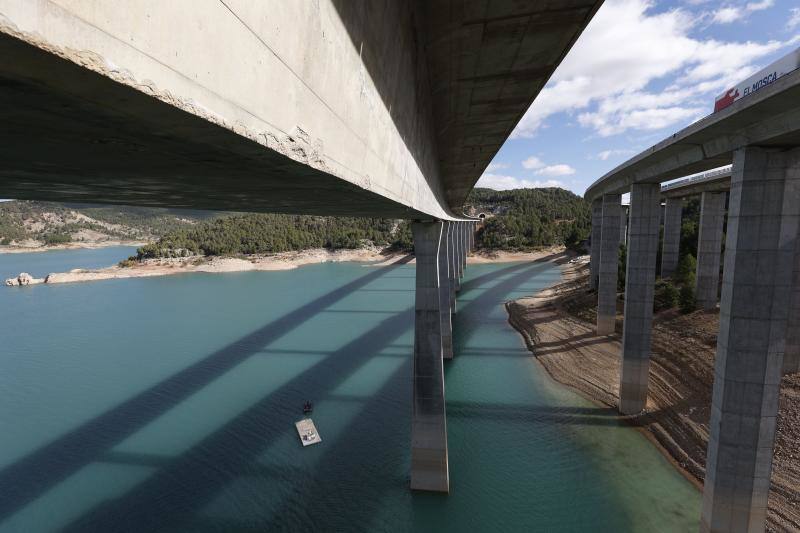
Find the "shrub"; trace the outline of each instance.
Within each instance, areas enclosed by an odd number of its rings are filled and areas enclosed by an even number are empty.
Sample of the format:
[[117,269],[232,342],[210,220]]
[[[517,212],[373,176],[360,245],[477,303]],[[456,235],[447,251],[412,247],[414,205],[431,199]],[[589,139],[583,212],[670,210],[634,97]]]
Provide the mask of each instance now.
[[44,241],[46,245],[52,245],[68,243],[72,240],[70,234],[60,233],[52,233],[44,235]]
[[678,288],[671,282],[664,280],[658,280],[655,285],[654,298],[654,311],[660,311],[672,308],[679,304],[680,293]]
[[618,291],[625,291],[626,275],[627,253],[627,248],[625,244],[619,244],[618,263]]
[[122,268],[127,268],[135,266],[138,262],[136,256],[132,256],[128,258],[123,260],[118,263],[118,266]]
[[691,254],[687,254],[681,258],[678,264],[674,278],[677,283],[692,287],[695,285],[696,265],[697,266],[695,257]]
[[696,303],[693,286],[689,285],[685,285],[681,287],[679,297],[679,305],[681,313],[688,314],[696,309]]

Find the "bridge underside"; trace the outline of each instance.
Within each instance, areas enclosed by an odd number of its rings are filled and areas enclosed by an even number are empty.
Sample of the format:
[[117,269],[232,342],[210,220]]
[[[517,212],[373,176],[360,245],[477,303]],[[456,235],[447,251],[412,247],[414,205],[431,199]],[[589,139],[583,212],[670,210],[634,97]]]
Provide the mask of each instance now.
[[[0,116],[4,117],[0,135],[0,197],[6,198],[127,204],[144,206],[327,215],[372,216],[410,218],[425,215],[278,152],[235,132],[12,37],[0,33],[0,57],[15,59],[0,63]],[[312,152],[299,138],[295,150]]]

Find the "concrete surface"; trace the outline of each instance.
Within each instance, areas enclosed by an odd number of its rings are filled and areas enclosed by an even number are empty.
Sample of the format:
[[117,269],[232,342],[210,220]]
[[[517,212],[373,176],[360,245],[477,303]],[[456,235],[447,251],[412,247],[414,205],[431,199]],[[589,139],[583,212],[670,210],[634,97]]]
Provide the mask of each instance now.
[[646,405],[648,389],[654,290],[659,232],[660,188],[659,184],[635,184],[631,192],[629,246],[627,252],[624,318],[622,342],[622,358],[619,393],[620,399],[619,409],[622,414],[635,414],[643,410]]
[[412,413],[411,448],[411,488],[417,490],[449,492],[448,455],[445,404],[445,391],[442,352],[440,292],[439,288],[440,278],[438,264],[439,252],[443,222],[414,222],[412,226],[416,260],[416,278]]
[[732,178],[720,317],[720,329],[717,347],[701,525],[701,531],[764,531],[785,339],[800,215],[800,149],[781,152],[770,152],[761,148],[747,148],[736,151]]
[[701,198],[701,208],[698,239],[695,290],[697,306],[702,309],[715,309],[718,301],[720,260],[722,251],[722,239],[725,216],[726,193],[715,193],[703,192]]
[[450,2],[327,0],[308,2],[226,0],[205,2],[141,0],[122,9],[116,3],[97,0],[0,0],[0,55],[15,59],[0,63],[0,147],[0,197],[11,198],[334,215],[458,219],[467,194],[601,3],[597,0],[562,0],[541,4],[504,0],[454,0]]
[[619,194],[603,195],[602,202],[602,218],[601,241],[598,274],[598,293],[597,334],[604,335],[613,333],[615,328],[619,252],[619,226],[620,220],[621,198]]
[[451,295],[448,254],[449,244],[449,240],[451,237],[450,227],[455,222],[445,221],[441,224],[443,224],[441,241],[438,253],[438,263],[439,285],[441,331],[442,355],[443,359],[453,359],[453,354],[452,305],[450,301]]
[[682,221],[682,216],[683,200],[680,198],[667,198],[665,205],[661,270],[661,276],[665,278],[672,277],[675,273],[679,261],[680,243],[680,236]]
[[598,281],[602,226],[602,199],[598,198],[592,202],[592,215],[591,238],[590,263],[590,281],[589,283],[590,289],[596,289]]

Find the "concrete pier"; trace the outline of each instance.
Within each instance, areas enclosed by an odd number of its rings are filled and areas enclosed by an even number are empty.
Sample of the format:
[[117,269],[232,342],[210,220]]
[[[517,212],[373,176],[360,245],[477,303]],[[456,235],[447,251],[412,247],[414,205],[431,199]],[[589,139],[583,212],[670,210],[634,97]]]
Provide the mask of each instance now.
[[452,227],[453,245],[453,251],[452,262],[454,281],[453,287],[455,292],[459,292],[461,288],[460,278],[461,279],[460,259],[461,247],[460,243],[458,222],[453,222]]
[[725,213],[725,204],[726,196],[725,192],[719,193],[703,192],[701,198],[701,209],[697,253],[696,279],[695,294],[698,307],[705,309],[713,309],[717,306],[718,297],[720,258],[722,251],[722,238]]
[[665,205],[664,226],[661,265],[661,277],[666,278],[674,276],[678,265],[680,248],[680,232],[681,232],[683,200],[680,198],[667,198]]
[[592,202],[592,216],[591,239],[590,262],[590,279],[589,281],[590,289],[596,289],[598,280],[601,238],[602,218],[602,199],[598,199]]
[[456,299],[456,292],[459,287],[459,282],[456,273],[456,258],[457,254],[456,243],[456,222],[450,222],[447,226],[447,243],[446,241],[448,255],[447,258],[448,286],[450,293],[450,304],[451,314],[455,314],[457,310]]
[[411,488],[417,490],[449,492],[448,456],[445,405],[444,376],[442,354],[439,254],[443,222],[412,222],[416,262],[415,329],[414,341],[411,452]]
[[444,221],[443,224],[441,241],[438,253],[438,262],[440,305],[441,334],[442,342],[442,355],[443,359],[453,359],[452,313],[450,276],[449,271],[451,267],[448,258],[448,241],[451,235],[449,229],[455,223],[448,221]]
[[597,326],[596,331],[598,335],[606,335],[614,332],[615,326],[619,251],[619,231],[621,200],[621,194],[608,194],[602,196],[602,210],[601,239],[598,275],[598,293]]
[[466,267],[466,259],[468,251],[467,232],[467,222],[460,222],[460,232],[462,245],[461,266],[461,272],[462,278]]
[[633,184],[631,192],[629,243],[627,255],[624,318],[619,396],[620,400],[619,409],[622,414],[634,414],[640,412],[646,405],[648,388],[654,288],[660,219],[660,184]]
[[627,244],[628,226],[628,210],[625,206],[621,206],[620,211],[620,244]]
[[786,374],[800,372],[800,238],[795,251],[795,256],[793,278],[793,289],[791,299],[791,306],[789,312],[787,333],[783,367],[783,373]]
[[796,243],[800,218],[800,149],[783,152],[750,147],[736,150],[734,154],[720,316],[720,328],[715,365],[715,373],[701,523],[701,532],[737,531],[756,532],[764,531],[771,470],[781,375],[791,294]]

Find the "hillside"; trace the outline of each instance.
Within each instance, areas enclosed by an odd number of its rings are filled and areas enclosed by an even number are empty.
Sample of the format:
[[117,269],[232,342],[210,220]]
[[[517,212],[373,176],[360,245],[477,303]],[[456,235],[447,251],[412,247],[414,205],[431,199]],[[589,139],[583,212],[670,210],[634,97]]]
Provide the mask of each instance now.
[[[125,241],[149,242],[139,249],[138,259],[170,257],[264,254],[315,248],[348,249],[371,247],[409,250],[413,248],[408,221],[371,218],[342,218],[264,214],[238,214],[169,209],[21,201],[0,202],[0,244],[26,246]],[[565,190],[552,188],[503,191],[476,188],[468,198],[464,212],[474,216],[484,214],[487,219],[476,235],[476,247],[485,250],[527,250],[559,244],[575,244],[587,239],[590,222],[590,208],[583,199]]]
[[490,250],[524,250],[560,244],[575,245],[587,239],[589,235],[591,223],[591,209],[589,203],[579,196],[560,188],[524,189],[497,191],[491,189],[475,188],[466,201],[465,212],[472,216],[486,215],[485,222],[476,235],[476,247]]
[[210,212],[122,206],[101,206],[89,204],[66,204],[30,201],[0,202],[0,245],[13,245],[27,247],[73,243],[101,243],[109,241],[151,241],[167,233],[218,215]]

